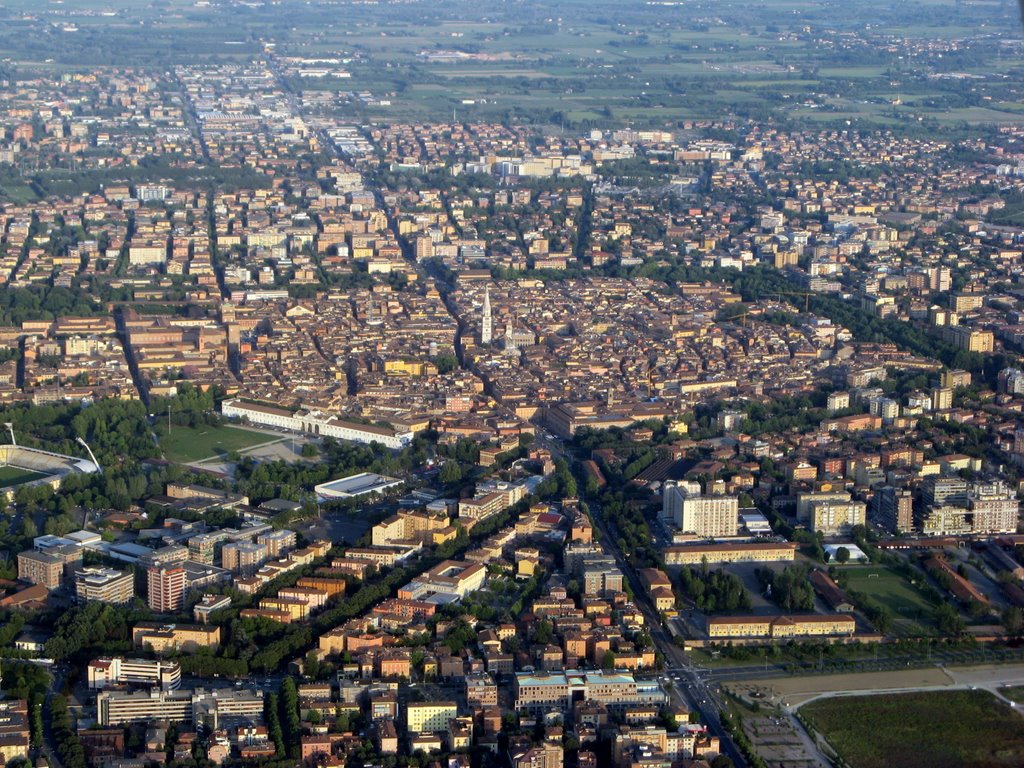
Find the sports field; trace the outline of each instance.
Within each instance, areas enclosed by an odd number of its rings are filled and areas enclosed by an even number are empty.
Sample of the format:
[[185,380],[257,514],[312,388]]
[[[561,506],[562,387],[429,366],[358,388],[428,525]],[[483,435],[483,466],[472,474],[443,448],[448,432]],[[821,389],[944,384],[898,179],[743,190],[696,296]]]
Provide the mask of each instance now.
[[842,572],[846,579],[846,587],[850,590],[864,593],[890,609],[894,617],[893,626],[898,635],[921,635],[934,634],[930,624],[934,608],[910,582],[899,574],[885,566],[873,565],[871,566],[851,566],[843,568]]
[[216,456],[223,456],[233,451],[239,451],[271,442],[279,438],[229,426],[216,427],[208,426],[195,428],[174,426],[170,434],[162,435],[160,442],[164,454],[169,460],[181,462],[192,462]]
[[829,698],[807,704],[800,710],[802,715],[823,735],[851,768],[960,768],[964,766],[1007,767],[1024,765],[1024,717],[988,692],[957,690],[951,691]]
[[46,477],[45,474],[12,466],[0,466],[0,488],[5,488],[19,485]]

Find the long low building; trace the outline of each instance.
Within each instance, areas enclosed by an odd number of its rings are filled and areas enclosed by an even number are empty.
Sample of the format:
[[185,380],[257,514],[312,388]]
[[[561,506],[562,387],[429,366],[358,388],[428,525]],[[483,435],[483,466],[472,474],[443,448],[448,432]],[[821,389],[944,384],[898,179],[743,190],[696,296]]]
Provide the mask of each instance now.
[[463,598],[467,594],[479,590],[486,580],[487,570],[482,564],[475,562],[446,560],[418,577],[398,590],[398,598],[409,600],[423,600],[429,602],[449,602]]
[[192,723],[200,721],[209,721],[214,729],[239,722],[262,722],[264,703],[262,691],[221,689],[208,692],[200,688],[193,690],[161,691],[156,689],[136,691],[102,690],[97,695],[97,722],[104,727],[161,720],[179,723]]
[[97,723],[102,726],[113,726],[136,722],[142,723],[158,719],[181,723],[191,723],[193,718],[192,691],[184,690],[164,692],[156,689],[148,690],[130,691],[104,690],[97,693]]
[[710,639],[747,638],[769,638],[773,639],[799,637],[852,636],[856,630],[856,621],[851,615],[816,615],[786,616],[782,615],[714,617],[707,620],[708,635]]
[[158,622],[138,622],[133,629],[133,646],[137,648],[151,647],[153,651],[159,653],[167,651],[194,651],[200,648],[209,648],[214,651],[219,647],[221,636],[219,626],[190,624],[169,624]]
[[234,399],[223,401],[221,409],[225,417],[244,419],[251,423],[319,437],[327,437],[366,444],[376,442],[392,449],[401,449],[412,441],[414,433],[408,430],[402,431],[393,428],[345,421],[320,411],[308,410],[291,411],[276,407]]
[[376,493],[384,493],[403,484],[402,480],[395,478],[368,472],[358,474],[316,485],[314,491],[321,498],[326,500],[349,499]]
[[666,547],[663,553],[666,565],[699,565],[704,562],[711,563],[766,562],[794,561],[797,548],[797,544],[790,542],[751,542],[747,543],[728,543],[683,545]]
[[533,711],[570,710],[576,701],[586,700],[599,702],[610,708],[623,708],[641,703],[661,705],[667,697],[656,681],[637,681],[629,671],[567,671],[565,672],[535,673],[521,672],[516,674],[513,689],[516,709],[523,709]]
[[181,684],[181,670],[179,662],[166,660],[131,659],[120,657],[107,657],[93,660],[87,665],[88,688],[97,690],[122,684],[134,684],[158,686],[164,690],[176,690]]

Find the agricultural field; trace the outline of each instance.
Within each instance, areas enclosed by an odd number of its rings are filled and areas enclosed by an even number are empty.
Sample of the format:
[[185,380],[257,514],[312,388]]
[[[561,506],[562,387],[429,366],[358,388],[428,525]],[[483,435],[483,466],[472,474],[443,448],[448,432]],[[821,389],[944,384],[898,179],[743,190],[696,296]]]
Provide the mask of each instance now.
[[7,488],[19,485],[46,477],[47,475],[41,473],[12,466],[0,466],[0,488]]
[[[185,0],[169,0],[163,4],[121,3],[114,12],[94,0],[70,0],[44,7],[33,0],[14,0],[0,9],[0,56],[18,70],[52,71],[126,63],[158,66],[266,58],[342,57],[352,77],[319,81],[292,77],[291,89],[338,91],[335,116],[353,120],[422,120],[519,121],[577,129],[610,124],[659,125],[700,118],[740,118],[773,113],[779,119],[838,124],[848,121],[923,130],[937,125],[950,129],[980,122],[1024,122],[1021,63],[1013,32],[1020,33],[1012,3],[964,4],[951,0],[918,0],[895,5],[869,0],[852,7],[770,0],[755,6],[728,0],[710,6],[668,3],[619,4],[605,0],[563,0],[557,7],[537,1],[484,7],[462,0],[441,4],[379,3],[369,15],[362,4],[330,3],[314,4],[293,0],[264,5],[235,3],[201,5]],[[945,53],[930,52],[930,41],[955,41]],[[360,90],[378,99],[368,104],[350,95]],[[865,29],[865,16],[876,21]]]
[[826,698],[801,707],[800,713],[829,743],[850,768],[887,768],[894,765],[903,768],[960,768],[964,766],[995,768],[1021,765],[1024,760],[1024,718],[987,691],[950,691]]
[[160,439],[160,444],[166,457],[170,460],[181,462],[193,462],[216,456],[225,456],[231,452],[244,450],[279,439],[273,436],[230,426],[215,427],[211,426],[192,427],[175,426],[169,434],[163,434]]
[[886,566],[873,565],[871,566],[847,566],[841,570],[848,590],[864,593],[891,610],[893,617],[893,628],[898,635],[908,636],[934,634],[931,618],[935,607],[928,602],[919,590],[902,576]]

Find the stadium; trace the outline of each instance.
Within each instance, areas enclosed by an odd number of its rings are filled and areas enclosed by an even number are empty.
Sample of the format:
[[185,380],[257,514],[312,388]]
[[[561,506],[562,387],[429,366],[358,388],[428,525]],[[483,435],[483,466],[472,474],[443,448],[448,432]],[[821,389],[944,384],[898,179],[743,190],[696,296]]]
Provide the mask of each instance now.
[[99,471],[99,467],[93,461],[22,446],[9,445],[0,445],[0,492],[8,501],[12,499],[17,489],[23,486],[48,484],[55,489],[59,487],[64,477],[75,472],[90,473]]

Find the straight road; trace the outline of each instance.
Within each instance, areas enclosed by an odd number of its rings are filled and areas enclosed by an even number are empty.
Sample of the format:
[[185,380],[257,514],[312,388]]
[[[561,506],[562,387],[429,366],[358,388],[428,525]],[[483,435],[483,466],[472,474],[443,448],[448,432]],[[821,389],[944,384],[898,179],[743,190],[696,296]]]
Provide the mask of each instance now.
[[52,677],[51,682],[44,698],[43,711],[43,739],[40,751],[45,758],[51,768],[63,768],[63,764],[58,755],[56,738],[53,731],[52,708],[52,697],[63,690],[65,675],[65,669],[61,666],[57,666],[52,669]]
[[590,509],[594,524],[602,536],[602,543],[613,556],[631,587],[635,602],[642,612],[656,648],[665,658],[665,673],[673,683],[671,697],[692,712],[697,712],[711,735],[719,739],[721,752],[729,757],[737,768],[745,768],[747,763],[722,725],[719,714],[721,708],[716,689],[709,684],[707,672],[694,666],[683,651],[674,644],[637,572],[621,551],[599,506],[591,502]]

